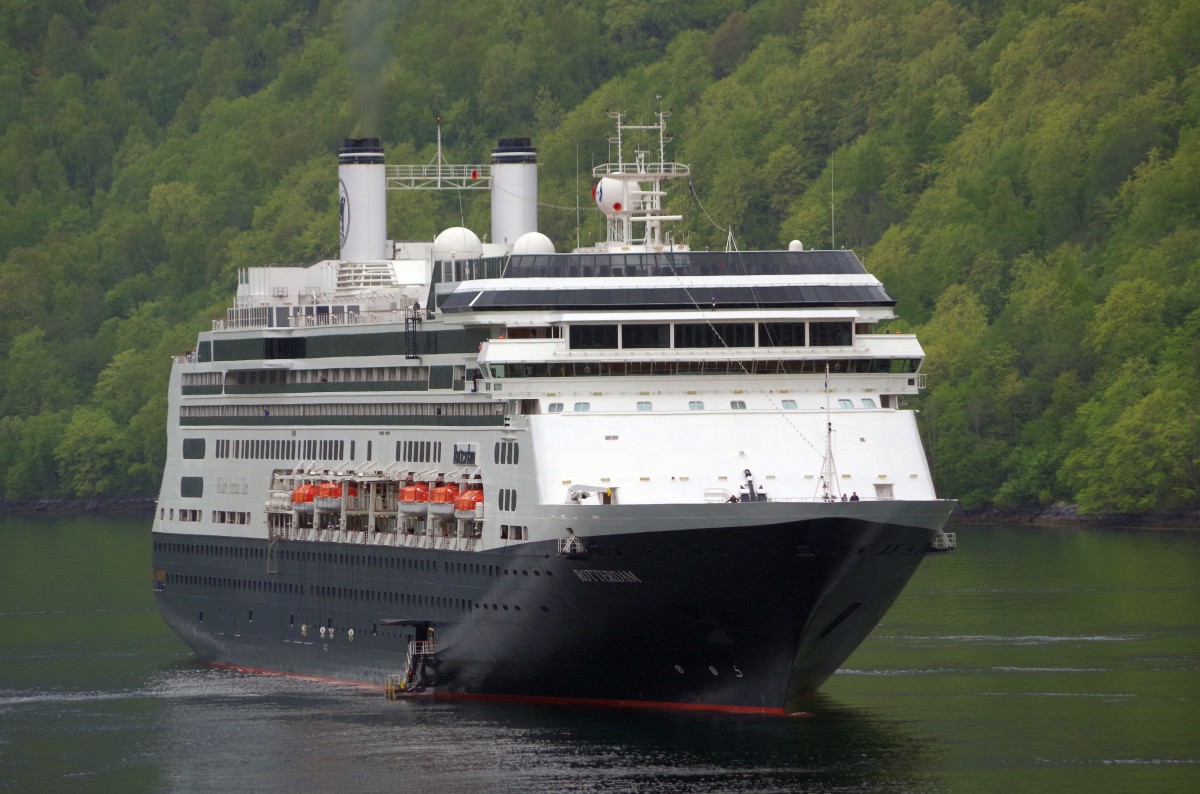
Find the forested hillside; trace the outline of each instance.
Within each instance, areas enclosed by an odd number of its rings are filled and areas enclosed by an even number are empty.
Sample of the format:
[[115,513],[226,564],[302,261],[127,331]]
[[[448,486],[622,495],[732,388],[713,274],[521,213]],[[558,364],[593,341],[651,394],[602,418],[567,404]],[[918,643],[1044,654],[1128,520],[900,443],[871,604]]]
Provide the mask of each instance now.
[[[439,114],[448,160],[478,163],[501,136],[530,136],[539,149],[543,229],[564,249],[603,235],[587,200],[591,164],[607,160],[608,108],[648,120],[660,101],[674,110],[675,157],[693,167],[696,196],[674,195],[693,247],[722,247],[731,228],[739,247],[783,248],[789,240],[854,249],[899,301],[897,329],[918,331],[926,347],[929,389],[917,406],[940,492],[969,506],[1030,507],[1068,500],[1091,512],[1185,511],[1200,508],[1200,152],[1200,4],[1192,0],[959,0],[428,0],[340,2],[309,0],[8,0],[0,5],[0,343],[0,492],[6,498],[153,493],[163,458],[168,356],[185,350],[230,301],[241,266],[317,260],[337,250],[335,151],[343,136],[379,135],[392,163],[431,161]],[[418,194],[392,202],[391,235],[418,240],[459,222],[486,229],[487,205],[476,196]]]

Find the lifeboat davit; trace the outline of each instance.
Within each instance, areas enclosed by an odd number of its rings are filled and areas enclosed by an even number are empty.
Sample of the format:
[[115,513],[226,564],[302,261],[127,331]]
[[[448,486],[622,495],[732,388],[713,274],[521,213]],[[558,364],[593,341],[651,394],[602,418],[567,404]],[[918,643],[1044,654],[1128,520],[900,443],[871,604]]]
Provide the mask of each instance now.
[[400,489],[398,501],[400,511],[405,514],[422,515],[426,514],[430,491],[428,484],[423,482],[407,485]]
[[434,488],[429,497],[429,512],[440,515],[449,515],[454,509],[456,500],[459,495],[459,487],[455,484],[446,484]]
[[482,489],[467,489],[458,495],[454,503],[454,513],[457,518],[464,519],[471,519],[482,518],[482,511],[484,499],[484,493]]
[[312,484],[303,484],[294,489],[291,497],[293,510],[300,512],[312,512],[314,506],[313,501],[318,489],[316,485]]

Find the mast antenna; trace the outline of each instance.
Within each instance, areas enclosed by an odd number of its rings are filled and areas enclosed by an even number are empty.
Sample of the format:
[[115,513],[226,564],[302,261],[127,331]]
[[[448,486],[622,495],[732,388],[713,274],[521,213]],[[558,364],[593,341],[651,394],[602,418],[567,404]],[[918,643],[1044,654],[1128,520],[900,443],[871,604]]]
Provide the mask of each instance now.
[[576,146],[576,160],[575,191],[576,205],[575,209],[576,221],[576,249],[581,248],[581,218],[580,189],[579,185],[580,179],[580,154],[579,143]]
[[827,362],[825,368],[826,418],[826,445],[822,465],[821,477],[819,483],[820,494],[818,494],[823,501],[837,501],[837,486],[836,473],[832,445],[833,434],[830,409],[829,367]]

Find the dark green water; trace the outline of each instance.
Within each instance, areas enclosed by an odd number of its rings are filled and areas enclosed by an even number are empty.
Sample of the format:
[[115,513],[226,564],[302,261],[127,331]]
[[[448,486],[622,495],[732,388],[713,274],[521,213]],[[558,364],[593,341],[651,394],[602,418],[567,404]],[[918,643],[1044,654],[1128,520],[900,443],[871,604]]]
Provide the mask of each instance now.
[[52,518],[0,517],[0,790],[116,792],[589,791],[951,791],[1174,792],[1200,790],[1200,533],[959,527],[959,552],[929,559],[873,636],[809,705],[810,717],[787,719],[478,704],[388,703],[374,691],[208,670],[193,662],[155,613],[150,593],[149,519],[119,517]]

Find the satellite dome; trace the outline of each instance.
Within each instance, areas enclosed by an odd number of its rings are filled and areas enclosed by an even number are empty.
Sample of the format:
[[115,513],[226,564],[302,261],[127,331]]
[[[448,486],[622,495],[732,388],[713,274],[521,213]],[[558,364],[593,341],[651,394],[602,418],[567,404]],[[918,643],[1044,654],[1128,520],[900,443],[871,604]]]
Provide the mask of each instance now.
[[552,254],[556,252],[553,242],[545,235],[539,232],[533,231],[521,235],[514,244],[512,254]]
[[438,234],[434,241],[434,261],[441,261],[475,259],[482,257],[483,250],[481,241],[475,233],[463,227],[451,227]]
[[593,190],[593,196],[600,209],[608,216],[631,213],[635,209],[634,204],[639,201],[641,190],[640,185],[622,180],[609,177],[599,179]]
[[804,251],[803,243],[799,240],[793,240],[789,243],[788,250],[791,251]]

